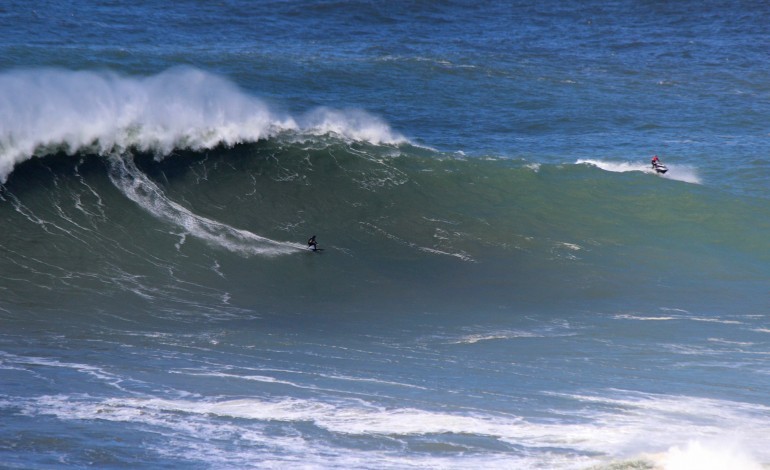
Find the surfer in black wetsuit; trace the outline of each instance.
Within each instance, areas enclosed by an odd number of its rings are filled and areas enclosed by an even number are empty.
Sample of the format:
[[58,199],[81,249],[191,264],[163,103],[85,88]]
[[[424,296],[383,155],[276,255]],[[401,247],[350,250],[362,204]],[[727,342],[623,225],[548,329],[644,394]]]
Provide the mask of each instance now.
[[314,251],[315,251],[319,248],[317,248],[316,235],[313,235],[312,237],[308,239],[308,246]]

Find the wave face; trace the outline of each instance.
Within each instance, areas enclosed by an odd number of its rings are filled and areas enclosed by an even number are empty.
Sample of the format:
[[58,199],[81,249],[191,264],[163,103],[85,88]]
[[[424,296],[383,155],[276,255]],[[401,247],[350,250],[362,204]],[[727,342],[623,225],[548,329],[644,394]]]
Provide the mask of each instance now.
[[[281,308],[289,292],[315,284],[304,259],[304,240],[316,233],[332,262],[323,262],[324,277],[339,280],[321,291],[320,298],[357,297],[428,305],[440,298],[456,304],[476,306],[591,297],[608,298],[640,295],[638,286],[654,278],[662,293],[701,303],[701,295],[683,294],[683,282],[718,283],[727,272],[755,287],[767,276],[768,225],[765,205],[703,188],[696,166],[673,165],[670,173],[660,178],[641,163],[613,160],[579,160],[570,164],[546,164],[503,158],[469,158],[415,146],[380,119],[360,110],[319,108],[295,117],[275,109],[220,77],[192,68],[180,68],[140,79],[107,72],[73,72],[51,69],[0,74],[3,108],[0,152],[6,232],[1,244],[9,254],[3,261],[7,272],[15,272],[12,283],[50,291],[53,303],[59,294],[117,292],[182,301],[189,283],[220,287],[219,297],[236,303],[241,289]],[[41,259],[35,251],[40,244],[50,256]]]
[[[698,184],[696,169],[672,169],[673,177],[657,177],[644,167],[624,162],[596,161],[551,165],[506,159],[467,159],[408,144],[382,123],[357,111],[317,111],[308,127],[291,118],[273,120],[269,109],[257,101],[253,110],[242,103],[211,118],[193,117],[163,125],[126,119],[137,132],[120,134],[120,125],[82,138],[89,126],[84,117],[66,121],[69,131],[54,131],[44,139],[28,139],[39,158],[23,159],[4,186],[2,208],[8,229],[3,238],[5,272],[15,271],[12,282],[52,292],[51,302],[57,295],[112,291],[179,300],[174,292],[188,283],[220,286],[222,297],[237,303],[239,291],[282,306],[286,290],[302,292],[318,273],[308,271],[304,240],[315,233],[325,251],[320,269],[337,283],[319,290],[321,298],[353,295],[362,299],[374,297],[428,305],[441,298],[475,306],[566,299],[644,296],[639,287],[654,278],[661,295],[683,296],[681,301],[703,303],[701,295],[685,294],[682,287],[690,282],[717,283],[727,274],[762,286],[768,259],[768,224],[749,221],[768,220],[765,205],[711,191]],[[195,92],[193,102],[168,107],[186,110],[204,106]],[[204,74],[183,71],[182,77],[213,81]],[[43,270],[36,251],[41,245],[48,252]],[[172,73],[165,87],[177,86],[179,77]],[[110,110],[132,108],[133,98]],[[255,114],[266,124],[254,129]],[[115,78],[120,86],[139,83]],[[195,282],[185,276],[197,271]]]

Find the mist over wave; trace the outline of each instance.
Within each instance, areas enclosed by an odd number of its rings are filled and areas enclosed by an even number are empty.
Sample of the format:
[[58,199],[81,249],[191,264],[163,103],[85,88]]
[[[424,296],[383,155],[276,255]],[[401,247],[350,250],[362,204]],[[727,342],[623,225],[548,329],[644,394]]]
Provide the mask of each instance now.
[[73,71],[50,68],[15,70],[0,74],[0,180],[5,181],[15,165],[34,156],[42,156],[63,151],[70,154],[83,151],[102,155],[120,153],[132,149],[164,156],[176,149],[202,150],[219,145],[231,146],[239,143],[256,141],[288,131],[312,135],[335,134],[345,139],[382,144],[396,144],[406,142],[405,138],[392,130],[380,119],[361,110],[340,110],[323,107],[295,116],[273,109],[262,100],[249,94],[224,78],[198,69],[183,67],[170,69],[157,75],[145,77],[131,77],[108,71]]

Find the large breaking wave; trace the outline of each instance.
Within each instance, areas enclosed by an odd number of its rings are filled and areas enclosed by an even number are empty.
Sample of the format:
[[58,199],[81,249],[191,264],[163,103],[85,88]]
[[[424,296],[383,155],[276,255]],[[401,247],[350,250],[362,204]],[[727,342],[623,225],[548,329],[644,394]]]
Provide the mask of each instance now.
[[[110,72],[75,72],[52,69],[11,71],[0,75],[0,199],[7,229],[0,244],[6,251],[5,272],[15,272],[16,293],[33,284],[56,290],[62,276],[39,273],[65,272],[65,291],[106,292],[105,285],[120,291],[157,293],[160,284],[176,299],[178,289],[189,295],[188,285],[227,284],[223,299],[237,291],[263,299],[300,297],[317,274],[294,256],[271,256],[299,252],[308,236],[315,233],[336,262],[323,264],[324,277],[335,280],[314,297],[330,299],[356,294],[365,303],[378,296],[384,299],[444,299],[448,290],[456,292],[452,304],[478,298],[493,304],[553,297],[643,295],[638,285],[652,278],[670,295],[686,292],[681,285],[696,280],[718,283],[725,272],[754,286],[766,280],[767,232],[767,210],[763,205],[716,193],[707,186],[682,183],[697,182],[697,171],[673,167],[671,179],[646,174],[643,165],[594,161],[554,164],[499,158],[467,158],[415,146],[381,119],[360,110],[319,108],[297,116],[272,107],[219,76],[191,68],[178,68],[148,78],[127,77]],[[247,258],[258,258],[259,272]]]
[[317,108],[298,116],[271,107],[264,101],[246,92],[224,78],[198,69],[184,67],[171,69],[157,75],[146,77],[131,77],[108,71],[71,71],[51,68],[15,70],[0,74],[0,180],[5,181],[17,164],[32,157],[61,152],[69,153],[90,152],[103,155],[121,153],[131,149],[163,156],[177,149],[202,150],[216,146],[258,141],[287,131],[313,135],[332,133],[346,139],[382,144],[399,144],[407,141],[380,119],[361,110]]

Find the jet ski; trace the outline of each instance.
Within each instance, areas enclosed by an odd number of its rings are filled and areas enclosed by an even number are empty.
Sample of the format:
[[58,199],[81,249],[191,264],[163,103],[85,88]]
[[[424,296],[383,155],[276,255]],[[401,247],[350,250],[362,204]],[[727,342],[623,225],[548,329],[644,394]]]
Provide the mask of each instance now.
[[655,162],[657,163],[653,163],[653,168],[657,174],[665,174],[668,170],[668,168],[663,164],[659,162]]

